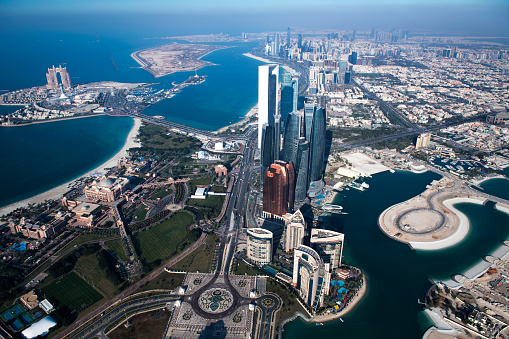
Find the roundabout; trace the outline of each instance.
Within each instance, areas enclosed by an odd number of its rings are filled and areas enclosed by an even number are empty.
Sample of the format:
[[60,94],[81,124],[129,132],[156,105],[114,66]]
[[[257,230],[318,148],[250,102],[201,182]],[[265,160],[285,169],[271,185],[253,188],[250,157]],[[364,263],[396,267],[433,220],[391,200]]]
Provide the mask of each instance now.
[[436,231],[443,227],[445,220],[445,215],[440,211],[428,208],[428,209],[423,208],[419,209],[414,209],[408,210],[399,215],[396,221],[396,225],[400,231],[407,232],[413,234],[422,234],[431,233]]
[[228,290],[221,288],[212,288],[205,291],[199,296],[198,301],[198,306],[204,311],[212,314],[225,312],[232,307],[233,303],[233,295]]

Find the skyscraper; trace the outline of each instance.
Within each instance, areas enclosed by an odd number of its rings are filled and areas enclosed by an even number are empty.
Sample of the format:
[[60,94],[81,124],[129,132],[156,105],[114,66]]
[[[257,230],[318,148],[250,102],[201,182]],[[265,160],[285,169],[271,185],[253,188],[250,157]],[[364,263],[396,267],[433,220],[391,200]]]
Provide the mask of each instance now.
[[326,112],[325,108],[320,108],[315,111],[313,118],[311,138],[311,143],[310,172],[310,181],[317,181],[322,179],[322,178],[325,150],[326,119]]
[[286,122],[285,133],[283,143],[282,159],[286,162],[291,162],[296,166],[296,161],[298,142],[300,135],[302,120],[302,113],[296,111],[290,113],[287,117]]
[[290,34],[292,33],[290,33],[291,31],[289,27],[287,29],[287,35],[286,48],[288,49],[290,48],[291,40]]
[[298,38],[297,42],[298,48],[302,48],[302,35],[300,34],[298,34]]
[[309,184],[309,154],[310,148],[309,143],[304,137],[300,137],[298,146],[296,163],[295,167],[296,171],[295,196],[295,202],[301,202],[305,200],[307,195],[307,191]]
[[270,165],[263,178],[263,212],[279,216],[284,216],[289,209],[293,209],[294,188],[295,176],[293,164],[288,164],[283,161],[277,161]]
[[309,247],[301,244],[294,252],[293,280],[292,284],[298,291],[301,298],[310,306],[316,310],[322,303],[323,305],[324,296],[328,293],[330,281],[329,265],[324,263],[316,251]]
[[298,77],[294,76],[290,73],[284,72],[281,78],[281,115],[284,120],[289,113],[297,110],[298,96]]
[[59,72],[60,76],[63,88],[67,89],[71,88],[71,82],[69,74],[66,69],[66,67],[62,67],[60,66],[56,68],[53,66],[52,68],[48,68],[48,72],[46,73],[47,83],[46,88],[49,89],[56,90],[59,88],[57,74]]
[[357,52],[352,52],[350,56],[349,54],[349,58],[348,60],[351,64],[356,65],[357,61]]
[[277,112],[279,104],[278,94],[279,84],[279,65],[274,64],[265,65],[259,66],[258,89],[258,148],[261,148],[262,142],[262,137],[263,125],[267,124],[274,127],[274,117]]
[[274,36],[274,56],[279,57],[280,55],[280,37],[279,33],[276,32]]
[[278,112],[274,117],[273,142],[273,156],[274,160],[280,160],[281,158],[281,116]]
[[316,251],[325,263],[330,263],[330,269],[332,270],[341,267],[344,238],[344,234],[337,232],[328,230],[313,228],[311,232],[310,244]]
[[297,210],[295,213],[288,218],[285,217],[284,245],[284,249],[287,253],[303,244],[306,228],[306,223],[301,211]]
[[304,118],[305,134],[306,140],[310,141],[311,143],[311,135],[313,123],[313,119],[316,108],[316,107],[315,103],[305,103],[304,108]]
[[274,138],[275,134],[274,131],[274,127],[266,123],[262,127],[262,142],[260,150],[260,175],[263,175],[268,167],[274,162],[274,143],[275,145]]

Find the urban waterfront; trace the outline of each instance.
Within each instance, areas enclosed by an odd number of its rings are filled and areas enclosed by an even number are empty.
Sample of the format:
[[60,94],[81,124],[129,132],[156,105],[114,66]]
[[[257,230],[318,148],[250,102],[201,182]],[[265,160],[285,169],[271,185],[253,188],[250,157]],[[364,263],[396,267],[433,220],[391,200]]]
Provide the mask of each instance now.
[[370,189],[365,191],[351,190],[343,192],[336,197],[336,201],[343,199],[342,204],[348,215],[334,215],[328,218],[327,223],[329,228],[345,234],[344,262],[361,268],[366,275],[367,292],[363,299],[349,314],[343,317],[344,323],[339,320],[319,326],[299,320],[286,325],[283,338],[305,338],[316,334],[338,338],[421,338],[426,329],[432,324],[422,311],[422,305],[418,304],[418,300],[423,301],[427,291],[432,285],[430,279],[444,280],[457,273],[462,273],[482,260],[482,256],[493,252],[504,240],[509,239],[509,215],[486,207],[465,203],[456,205],[457,209],[466,214],[470,221],[471,230],[466,239],[451,248],[435,251],[414,251],[408,245],[397,242],[384,235],[378,227],[377,220],[381,212],[391,205],[401,202],[421,193],[430,182],[440,178],[437,174],[430,172],[415,174],[410,172],[396,171],[396,173],[383,172],[366,181],[370,184]]
[[[108,160],[122,147],[132,125],[132,119],[124,117],[107,117],[103,116],[69,121],[0,129],[0,143],[10,146],[3,151],[3,159],[7,165],[1,169],[2,178],[0,183],[4,188],[0,194],[0,207],[34,196],[84,174]],[[136,83],[156,83],[155,88],[172,88],[171,82],[181,82],[189,77],[190,72],[175,73],[156,80],[129,56],[133,51],[172,42],[168,40],[134,38],[129,42],[110,39],[94,40],[90,37],[77,34],[52,34],[39,41],[34,37],[26,38],[27,44],[20,47],[19,54],[25,56],[16,60],[10,55],[0,56],[0,62],[20,64],[24,62],[29,49],[45,44],[50,52],[34,60],[30,59],[30,65],[25,72],[15,72],[10,68],[4,68],[0,80],[0,89],[12,90],[45,84],[44,75],[47,68],[60,62],[67,65],[73,83],[81,83],[106,80]],[[206,81],[200,85],[187,87],[171,99],[164,100],[144,111],[148,115],[163,115],[168,120],[207,130],[216,130],[240,119],[257,103],[257,66],[263,63],[241,55],[255,47],[257,43],[247,43],[211,53],[203,58],[216,64],[200,70],[199,75],[206,75]],[[11,113],[20,106],[1,106],[0,114]],[[8,37],[7,43],[15,44],[14,38]],[[244,85],[239,87],[237,82],[241,77]]]

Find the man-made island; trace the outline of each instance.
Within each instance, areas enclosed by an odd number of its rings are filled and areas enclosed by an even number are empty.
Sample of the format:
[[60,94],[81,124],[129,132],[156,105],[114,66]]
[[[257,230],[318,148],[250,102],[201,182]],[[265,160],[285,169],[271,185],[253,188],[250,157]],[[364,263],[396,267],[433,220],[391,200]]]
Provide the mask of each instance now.
[[213,64],[213,63],[199,59],[213,51],[229,47],[214,45],[192,44],[173,43],[165,45],[131,53],[131,57],[135,59],[141,66],[145,70],[152,74],[156,78],[168,75],[177,72],[194,71]]

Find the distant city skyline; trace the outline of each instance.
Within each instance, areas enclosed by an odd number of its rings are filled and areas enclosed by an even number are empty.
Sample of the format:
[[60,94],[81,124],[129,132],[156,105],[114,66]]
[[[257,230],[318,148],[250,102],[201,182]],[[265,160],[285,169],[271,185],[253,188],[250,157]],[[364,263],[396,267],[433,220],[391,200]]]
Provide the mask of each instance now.
[[[318,29],[348,29],[367,30],[372,28],[381,29],[400,29],[482,33],[509,34],[509,24],[506,19],[509,14],[509,2],[502,0],[453,0],[439,1],[379,0],[341,1],[328,0],[306,1],[277,0],[273,1],[263,0],[251,3],[240,2],[231,0],[220,0],[212,2],[204,0],[177,1],[150,0],[145,2],[112,0],[106,1],[97,0],[74,2],[59,0],[42,1],[38,0],[5,0],[0,3],[0,18],[8,18],[21,15],[49,16],[68,15],[68,20],[77,15],[94,15],[94,22],[108,24],[107,16],[134,16],[130,22],[136,25],[150,24],[154,27],[177,27],[181,29],[188,27],[190,34],[227,32],[228,33],[245,31],[256,32],[271,30],[285,31],[287,27],[306,27]],[[127,25],[127,22],[118,22],[119,25]],[[189,17],[196,19],[189,23]],[[0,22],[0,30],[5,25]],[[230,18],[225,22],[224,17]],[[77,29],[71,25],[70,29]]]

